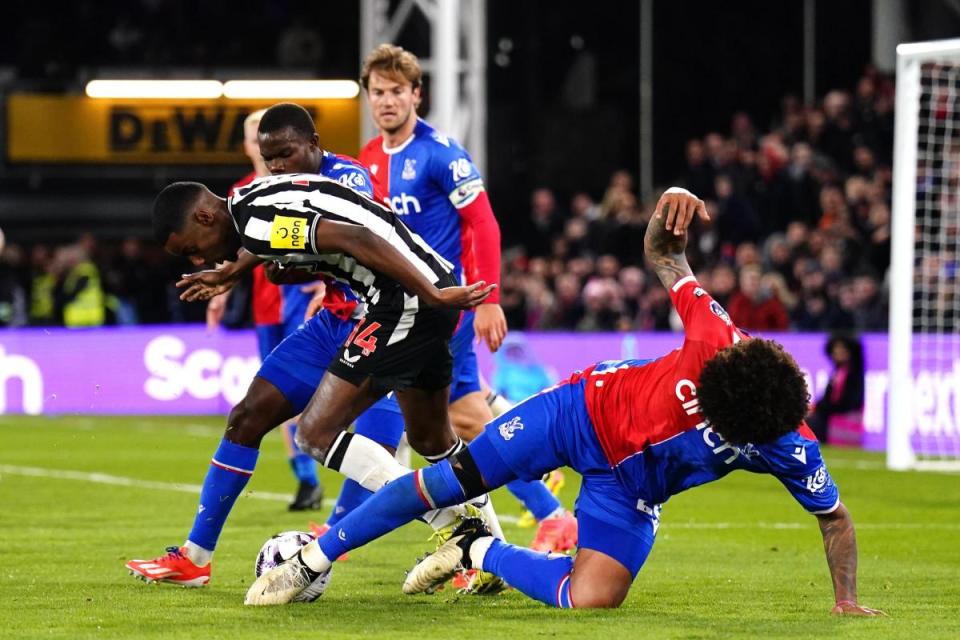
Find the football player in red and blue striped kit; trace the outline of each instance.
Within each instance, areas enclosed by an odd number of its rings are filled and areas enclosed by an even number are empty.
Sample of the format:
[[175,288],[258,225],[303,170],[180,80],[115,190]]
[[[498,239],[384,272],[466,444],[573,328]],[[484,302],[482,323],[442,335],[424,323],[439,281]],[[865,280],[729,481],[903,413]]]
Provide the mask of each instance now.
[[247,592],[247,605],[285,604],[332,567],[332,560],[433,508],[455,504],[519,478],[535,478],[555,466],[568,465],[584,476],[576,509],[581,534],[576,557],[539,553],[500,541],[477,519],[466,520],[443,546],[420,562],[407,576],[404,592],[430,592],[461,567],[474,567],[498,575],[518,590],[553,607],[619,607],[650,551],[660,522],[662,505],[674,494],[719,479],[736,469],[773,475],[805,510],[818,518],[834,590],[833,614],[883,615],[856,602],[857,548],[852,520],[821,457],[818,442],[803,421],[809,401],[805,380],[796,362],[776,342],[751,338],[734,326],[725,310],[697,283],[685,258],[686,231],[694,215],[709,219],[703,202],[682,188],[664,193],[645,235],[645,251],[685,325],[683,346],[655,360],[608,361],[593,365],[525,401],[498,418],[463,451],[441,463],[394,480],[318,540],[303,547],[297,556],[260,577]]

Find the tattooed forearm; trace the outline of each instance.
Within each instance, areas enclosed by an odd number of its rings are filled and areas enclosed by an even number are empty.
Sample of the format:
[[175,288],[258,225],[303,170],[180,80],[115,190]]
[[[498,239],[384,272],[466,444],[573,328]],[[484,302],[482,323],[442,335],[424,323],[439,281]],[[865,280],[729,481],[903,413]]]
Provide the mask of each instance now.
[[661,217],[653,216],[647,228],[644,241],[645,254],[652,264],[659,278],[664,286],[669,288],[680,279],[692,273],[685,256],[686,240],[686,233],[677,235],[665,228],[667,213],[666,209],[668,205],[664,205]]
[[857,602],[856,582],[857,562],[857,549],[854,525],[847,509],[841,504],[832,514],[818,516],[819,523],[823,538],[826,556],[834,587],[836,601]]

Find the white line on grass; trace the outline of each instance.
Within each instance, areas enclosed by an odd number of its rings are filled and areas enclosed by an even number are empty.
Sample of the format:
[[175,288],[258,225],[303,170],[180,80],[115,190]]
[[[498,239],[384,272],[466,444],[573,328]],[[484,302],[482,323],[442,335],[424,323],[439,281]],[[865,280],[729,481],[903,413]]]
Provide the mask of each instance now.
[[[0,464],[0,474],[5,473],[23,476],[89,482],[142,489],[176,491],[198,495],[201,489],[200,485],[145,480],[101,473]],[[804,529],[810,527],[808,523],[792,522],[672,522],[668,520],[663,523],[664,529],[706,529],[713,530],[736,529]],[[880,523],[858,522],[856,526],[860,529],[925,529],[960,530],[960,523]],[[279,502],[289,502],[290,496],[274,492],[248,491],[242,495],[247,498]],[[516,516],[505,514],[497,516],[502,522],[514,524],[519,520]]]
[[[16,475],[88,482],[145,489],[163,490],[199,494],[201,489],[200,485],[154,481],[118,476],[102,473],[97,473],[0,464],[0,474],[5,473]],[[290,496],[285,494],[257,491],[244,492],[243,497],[272,501],[290,501]]]

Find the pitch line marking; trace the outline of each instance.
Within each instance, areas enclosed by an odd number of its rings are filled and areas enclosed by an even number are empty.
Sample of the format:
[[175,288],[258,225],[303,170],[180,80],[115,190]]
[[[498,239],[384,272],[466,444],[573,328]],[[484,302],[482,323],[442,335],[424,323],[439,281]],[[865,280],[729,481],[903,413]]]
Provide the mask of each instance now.
[[[95,472],[86,472],[4,464],[0,464],[0,474],[6,473],[21,476],[87,482],[143,489],[174,491],[199,495],[201,489],[201,485],[146,480]],[[668,520],[662,523],[665,529],[717,530],[732,529],[807,529],[811,523],[790,522],[672,522]],[[904,523],[880,523],[858,522],[856,526],[860,529],[925,529],[960,530],[960,523],[922,523],[918,522]],[[247,491],[241,496],[254,499],[278,502],[288,502],[290,498],[287,494],[259,491]],[[498,516],[500,520],[507,523],[515,524],[518,520],[516,516],[506,514]]]

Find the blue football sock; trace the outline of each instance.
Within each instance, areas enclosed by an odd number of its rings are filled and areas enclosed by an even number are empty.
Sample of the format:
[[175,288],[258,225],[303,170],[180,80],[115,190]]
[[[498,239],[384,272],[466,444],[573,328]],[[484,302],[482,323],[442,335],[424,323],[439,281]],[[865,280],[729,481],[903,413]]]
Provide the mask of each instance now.
[[550,606],[562,608],[572,608],[573,604],[570,597],[570,578],[574,561],[572,557],[555,554],[540,553],[494,539],[484,556],[482,569],[501,577],[509,584],[523,593]]
[[554,496],[542,481],[538,480],[533,481],[515,480],[506,485],[507,489],[522,502],[539,522],[556,511],[561,507],[559,500]]
[[332,527],[330,531],[317,541],[326,558],[335,559],[347,551],[361,546],[393,530],[432,509],[459,504],[467,499],[448,461],[444,460],[437,464],[411,473],[392,481],[374,494]]
[[295,475],[299,482],[315,486],[319,484],[316,461],[311,457],[300,450],[296,444],[295,438],[297,427],[296,423],[288,423],[285,427],[291,444],[293,449],[293,454],[289,459],[291,467]]
[[199,506],[188,540],[201,547],[210,551],[214,550],[226,520],[235,502],[247,484],[254,470],[259,453],[258,449],[247,447],[233,443],[224,438],[215,453],[202,487]]
[[370,497],[373,493],[352,480],[346,479],[343,484],[335,506],[326,522],[331,527],[345,517]]

